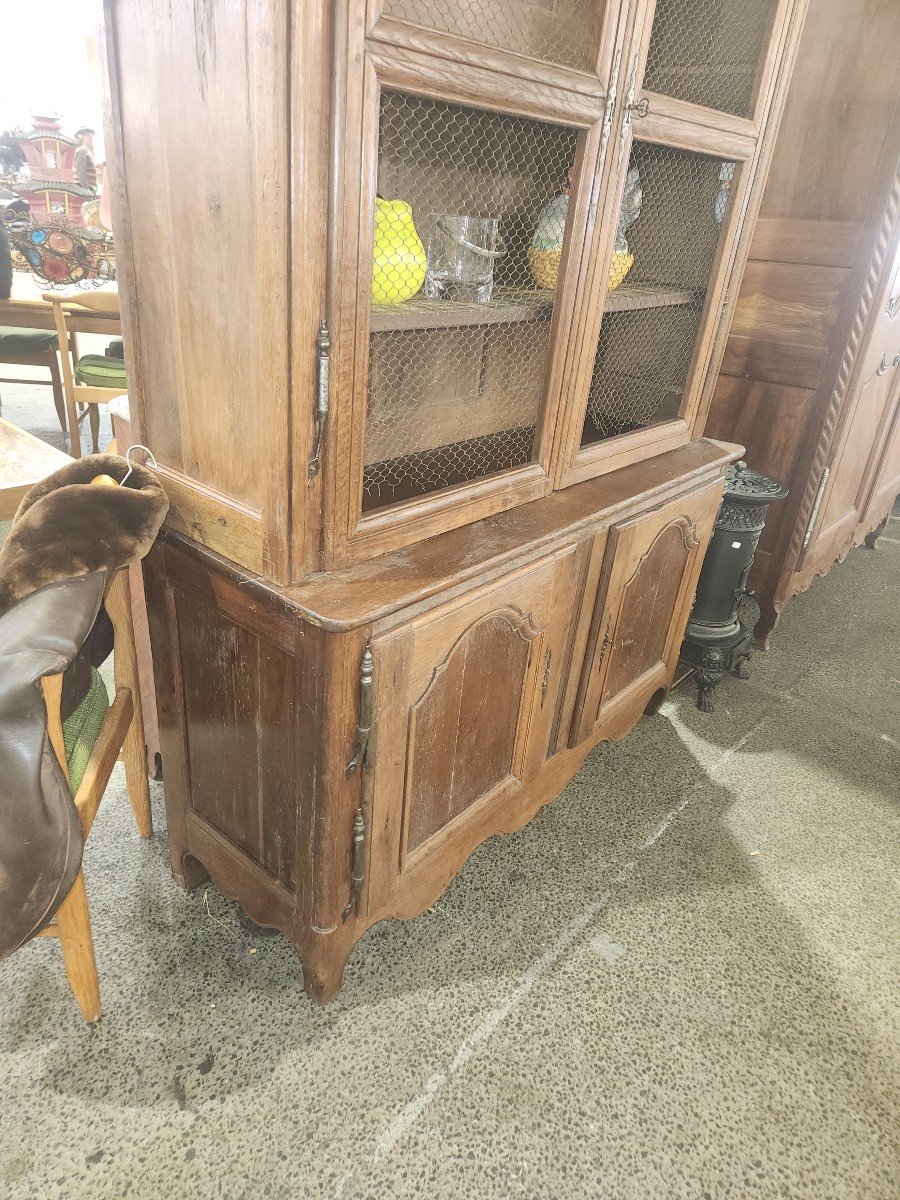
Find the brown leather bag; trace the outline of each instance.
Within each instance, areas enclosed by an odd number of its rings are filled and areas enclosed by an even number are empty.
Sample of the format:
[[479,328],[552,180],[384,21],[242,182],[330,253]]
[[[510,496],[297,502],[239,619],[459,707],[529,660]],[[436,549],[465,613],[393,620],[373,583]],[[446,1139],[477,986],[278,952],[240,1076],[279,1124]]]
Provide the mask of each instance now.
[[95,475],[107,474],[120,481],[129,473],[128,463],[116,456],[94,456],[74,461],[35,486],[23,499],[6,542],[0,550],[0,959],[37,934],[51,919],[77,876],[83,848],[80,825],[68,785],[48,740],[46,709],[40,684],[41,676],[63,672],[74,663],[98,621],[108,574],[147,554],[169,507],[165,494],[151,472],[135,466],[122,488],[88,486]]

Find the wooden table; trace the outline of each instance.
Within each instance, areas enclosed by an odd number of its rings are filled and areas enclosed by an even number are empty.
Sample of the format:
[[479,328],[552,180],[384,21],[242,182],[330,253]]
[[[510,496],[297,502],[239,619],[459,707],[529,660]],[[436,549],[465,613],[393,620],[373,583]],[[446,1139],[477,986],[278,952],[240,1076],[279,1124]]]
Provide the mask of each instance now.
[[[30,273],[15,270],[11,296],[8,300],[0,300],[0,326],[9,326],[42,329],[56,329],[51,306],[42,299],[42,288]],[[121,322],[118,314],[99,313],[77,308],[67,309],[67,324],[71,333],[94,333],[102,335],[121,335]],[[113,287],[105,290],[117,290]]]
[[12,519],[23,496],[34,484],[62,466],[73,461],[69,456],[5,420],[0,419],[0,521],[7,521]]

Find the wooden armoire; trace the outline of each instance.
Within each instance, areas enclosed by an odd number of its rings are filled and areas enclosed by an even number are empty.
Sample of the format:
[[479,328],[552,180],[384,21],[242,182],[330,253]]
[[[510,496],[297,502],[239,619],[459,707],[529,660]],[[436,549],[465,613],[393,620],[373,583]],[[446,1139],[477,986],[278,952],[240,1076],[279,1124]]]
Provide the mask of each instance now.
[[806,0],[292,0],[236,0],[223,7],[177,0],[106,0],[115,230],[135,436],[153,451],[172,504],[166,532],[146,563],[173,873],[188,888],[209,875],[257,921],[279,928],[298,950],[308,991],[321,1000],[336,992],[350,948],[375,921],[421,913],[485,837],[518,828],[562,789],[598,740],[622,737],[670,688],[695,584],[735,446],[702,436],[802,24]]
[[741,441],[753,466],[781,478],[792,490],[788,500],[770,510],[750,580],[763,610],[756,636],[767,639],[785,603],[865,539],[872,546],[900,491],[900,4],[895,0],[810,0],[801,45],[721,372],[707,424],[708,434]]

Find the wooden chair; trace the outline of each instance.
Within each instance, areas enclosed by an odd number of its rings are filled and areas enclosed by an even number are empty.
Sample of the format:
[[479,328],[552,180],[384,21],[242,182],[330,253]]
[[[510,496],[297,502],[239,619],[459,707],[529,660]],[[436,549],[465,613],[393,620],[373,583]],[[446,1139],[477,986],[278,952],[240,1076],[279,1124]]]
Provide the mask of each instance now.
[[[114,630],[114,650],[115,698],[108,709],[74,797],[86,844],[98,808],[119,753],[123,754],[128,795],[140,835],[147,838],[153,831],[144,745],[142,714],[127,569],[115,573],[106,590],[105,605]],[[58,909],[55,919],[41,932],[40,937],[59,937],[67,979],[87,1022],[96,1022],[102,1012],[83,865],[69,893]],[[68,781],[69,771],[61,719],[62,675],[43,677],[42,686],[48,714],[48,736]]]
[[[93,453],[99,450],[99,405],[108,403],[114,398],[126,394],[127,388],[124,363],[121,359],[92,354],[79,356],[69,349],[61,354],[63,386],[70,436],[70,448],[73,458],[81,457],[80,422],[87,412],[92,436]],[[53,308],[59,346],[71,347],[66,318],[67,309],[78,308],[115,315],[119,312],[120,300],[118,293],[99,291],[74,293],[43,292],[43,297]],[[77,405],[83,406],[81,416],[77,412]]]
[[[61,429],[66,432],[66,411],[58,355],[58,334],[50,330],[0,326],[0,362],[5,364],[44,367],[49,371],[54,402]],[[45,386],[47,381],[42,379],[1,377],[0,383],[9,383]]]

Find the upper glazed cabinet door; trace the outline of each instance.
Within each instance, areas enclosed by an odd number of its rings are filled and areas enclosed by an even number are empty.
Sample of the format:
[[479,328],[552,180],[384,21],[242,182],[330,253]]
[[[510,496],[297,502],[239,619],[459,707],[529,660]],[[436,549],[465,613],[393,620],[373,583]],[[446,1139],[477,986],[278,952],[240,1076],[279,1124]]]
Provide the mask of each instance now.
[[371,556],[549,492],[552,443],[562,394],[562,368],[571,338],[584,246],[593,230],[602,161],[606,83],[617,37],[625,36],[618,3],[575,0],[481,0],[477,3],[389,0],[370,6],[348,0],[338,32],[337,62],[347,70],[336,91],[339,108],[330,314],[332,416],[326,554],[331,563]]
[[[659,109],[666,99],[711,110],[738,118],[757,119],[772,67],[770,51],[779,23],[780,0],[656,0],[643,78],[644,95]],[[677,112],[675,105],[666,105],[670,112]]]
[[586,332],[568,375],[571,404],[562,418],[557,483],[572,483],[687,441],[700,430],[703,392],[724,341],[727,287],[742,239],[749,241],[752,229],[746,213],[751,185],[762,186],[758,173],[762,129],[794,0],[658,0],[637,6],[613,84],[618,100],[609,164],[610,178],[597,237],[588,255],[586,302],[579,315]]

